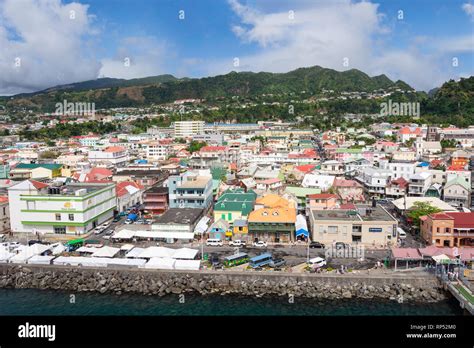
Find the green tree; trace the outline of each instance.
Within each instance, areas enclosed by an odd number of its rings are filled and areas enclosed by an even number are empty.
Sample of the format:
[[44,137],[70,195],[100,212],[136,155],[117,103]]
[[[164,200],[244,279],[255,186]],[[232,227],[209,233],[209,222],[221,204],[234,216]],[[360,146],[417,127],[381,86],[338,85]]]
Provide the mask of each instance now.
[[421,225],[420,224],[420,217],[440,212],[442,211],[438,208],[434,207],[428,203],[424,202],[416,201],[410,209],[407,215],[412,219],[414,224],[417,226]]
[[190,153],[198,152],[202,147],[207,146],[207,144],[206,142],[192,141],[191,142],[187,149]]

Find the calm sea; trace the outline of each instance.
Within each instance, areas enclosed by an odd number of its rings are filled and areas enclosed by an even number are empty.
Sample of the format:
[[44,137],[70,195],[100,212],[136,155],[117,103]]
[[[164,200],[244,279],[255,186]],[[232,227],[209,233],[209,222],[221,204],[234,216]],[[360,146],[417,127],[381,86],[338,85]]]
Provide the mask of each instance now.
[[219,295],[205,296],[185,294],[184,300],[177,295],[171,295],[162,297],[133,294],[116,295],[92,293],[75,293],[75,303],[70,303],[71,297],[70,293],[58,291],[30,289],[0,289],[0,315],[151,315],[155,316],[166,315],[271,315],[279,316],[286,315],[314,315],[323,316],[334,315],[338,316],[351,315],[462,315],[462,311],[455,300],[448,300],[434,304],[416,303],[408,303],[400,304],[395,301],[353,300],[323,301],[311,299],[303,299],[295,298],[294,303],[289,303],[286,297],[265,297],[261,298],[234,296],[223,296]]

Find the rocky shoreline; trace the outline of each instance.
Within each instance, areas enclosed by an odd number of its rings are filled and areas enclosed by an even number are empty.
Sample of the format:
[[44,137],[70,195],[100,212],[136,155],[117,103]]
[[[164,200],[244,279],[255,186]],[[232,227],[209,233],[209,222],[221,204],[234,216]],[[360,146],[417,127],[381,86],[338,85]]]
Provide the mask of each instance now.
[[404,302],[437,302],[447,298],[447,294],[435,278],[429,277],[383,278],[370,278],[352,277],[340,278],[319,276],[269,275],[260,274],[256,275],[202,272],[180,272],[98,269],[69,268],[59,267],[45,267],[2,265],[0,269],[0,288],[30,288],[60,290],[74,292],[92,292],[121,294],[126,293],[138,293],[146,295],[163,296],[170,294],[198,293],[202,295],[213,294],[231,294],[260,297],[268,295],[301,297],[332,300],[357,298],[364,299],[383,299]]

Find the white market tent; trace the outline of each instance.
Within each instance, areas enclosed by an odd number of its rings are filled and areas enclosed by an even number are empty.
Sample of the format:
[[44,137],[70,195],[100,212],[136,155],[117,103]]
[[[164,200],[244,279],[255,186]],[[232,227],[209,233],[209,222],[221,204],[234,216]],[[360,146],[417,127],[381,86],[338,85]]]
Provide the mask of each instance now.
[[83,246],[79,248],[76,251],[80,253],[88,253],[92,254],[96,252],[98,249],[99,248],[91,247],[87,247]]
[[56,257],[54,256],[49,256],[35,255],[28,259],[27,262],[29,264],[51,264],[51,261]]
[[126,257],[129,258],[138,258],[141,253],[145,250],[144,248],[136,247],[134,247],[134,248],[126,253]]
[[128,251],[132,250],[135,246],[132,244],[125,244],[120,247],[120,251]]
[[0,249],[0,263],[5,263],[9,262],[9,258],[10,259],[17,254],[11,252],[6,249]]
[[172,239],[183,239],[190,240],[194,239],[194,233],[192,232],[170,232],[148,231],[135,231],[135,237],[149,239],[147,238],[155,239],[153,238]]
[[105,257],[112,258],[121,250],[118,248],[106,246],[105,246],[103,247],[95,250],[95,251],[92,255],[92,257]]
[[53,264],[56,265],[68,265],[75,266],[82,265],[80,266],[101,267],[106,267],[107,264],[100,258],[82,257],[67,257],[61,256],[53,260]]
[[51,247],[50,245],[36,244],[34,244],[34,245],[23,248],[20,252],[11,258],[10,257],[9,262],[14,263],[26,263],[28,259],[36,255],[39,255],[50,249]]
[[51,250],[53,255],[58,255],[62,253],[66,250],[65,246],[61,243],[55,243],[57,244],[52,244],[52,248]]
[[203,216],[199,221],[196,226],[194,230],[194,234],[202,234],[206,232],[209,226],[208,225],[209,220],[210,222],[210,218],[206,216]]
[[445,263],[450,261],[451,260],[448,256],[444,254],[440,254],[440,255],[433,256],[432,258],[435,262],[439,264],[440,263]]
[[153,258],[157,257],[162,258],[172,257],[175,251],[175,249],[174,249],[163,247],[152,246],[147,248],[141,253],[140,253],[138,257],[143,258]]
[[117,258],[113,258],[111,259],[106,259],[102,260],[108,265],[117,266],[127,266],[140,267],[144,266],[147,262],[147,260],[143,259],[131,259]]
[[174,269],[175,260],[171,258],[167,258],[153,257],[144,265],[144,268],[161,269]]
[[187,248],[180,248],[175,251],[172,256],[175,259],[189,259],[191,260],[195,258],[199,250]]
[[175,269],[178,270],[199,270],[200,268],[200,260],[176,260],[174,266]]
[[129,229],[124,229],[115,233],[111,238],[116,239],[121,239],[128,240],[133,238],[135,234],[136,231],[128,230]]

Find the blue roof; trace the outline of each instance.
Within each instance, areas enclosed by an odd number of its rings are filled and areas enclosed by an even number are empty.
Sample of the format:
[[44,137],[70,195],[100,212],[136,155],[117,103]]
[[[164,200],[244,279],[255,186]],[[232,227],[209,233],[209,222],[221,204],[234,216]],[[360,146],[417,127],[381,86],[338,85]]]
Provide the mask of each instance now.
[[300,229],[296,231],[295,234],[297,236],[304,235],[306,237],[310,236],[309,235],[308,231],[305,229]]
[[424,167],[428,167],[429,165],[429,163],[427,162],[422,162],[417,166]]
[[252,262],[257,262],[266,258],[271,257],[272,257],[272,254],[268,253],[263,253],[265,254],[261,254],[254,257],[249,260]]

